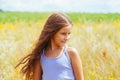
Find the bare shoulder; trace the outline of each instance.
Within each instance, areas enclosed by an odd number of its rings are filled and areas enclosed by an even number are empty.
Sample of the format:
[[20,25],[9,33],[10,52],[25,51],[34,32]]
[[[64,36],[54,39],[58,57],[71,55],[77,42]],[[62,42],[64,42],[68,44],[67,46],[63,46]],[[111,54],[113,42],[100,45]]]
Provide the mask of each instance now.
[[75,58],[79,56],[79,54],[76,48],[72,47],[67,47],[67,51],[71,59],[73,56]]
[[75,48],[69,47],[68,46],[67,51],[68,53],[71,61],[74,73],[75,77],[75,80],[84,80],[82,66],[82,64],[79,53],[78,52]]

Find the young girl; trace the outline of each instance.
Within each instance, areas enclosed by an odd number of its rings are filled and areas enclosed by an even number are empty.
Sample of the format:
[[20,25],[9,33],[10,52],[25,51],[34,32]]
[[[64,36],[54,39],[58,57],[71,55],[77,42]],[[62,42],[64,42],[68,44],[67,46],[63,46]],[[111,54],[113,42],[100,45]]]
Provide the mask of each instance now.
[[82,64],[78,53],[76,49],[71,47],[67,47],[66,44],[70,37],[72,27],[72,23],[68,17],[64,14],[60,13],[53,13],[48,19],[45,24],[38,41],[34,49],[31,54],[30,54],[24,58],[22,60],[17,66],[18,66],[21,64],[26,64],[22,67],[21,72],[25,74],[26,78],[26,80],[84,80],[83,75]]

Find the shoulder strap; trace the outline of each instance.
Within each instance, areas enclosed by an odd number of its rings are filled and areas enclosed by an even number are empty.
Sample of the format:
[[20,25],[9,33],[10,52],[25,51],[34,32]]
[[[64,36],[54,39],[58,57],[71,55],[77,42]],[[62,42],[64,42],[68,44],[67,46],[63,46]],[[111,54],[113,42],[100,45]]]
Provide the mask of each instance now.
[[68,46],[66,44],[65,49],[65,53],[70,61],[70,56],[68,52],[68,48],[67,50]]

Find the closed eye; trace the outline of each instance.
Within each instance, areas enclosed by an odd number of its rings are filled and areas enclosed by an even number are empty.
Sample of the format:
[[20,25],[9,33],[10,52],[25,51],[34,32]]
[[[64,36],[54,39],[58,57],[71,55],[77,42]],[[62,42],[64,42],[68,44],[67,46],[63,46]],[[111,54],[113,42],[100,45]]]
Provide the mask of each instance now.
[[66,33],[61,33],[62,35],[66,35]]
[[70,35],[72,33],[70,32],[68,33],[60,33],[63,35],[68,35],[66,34]]
[[67,33],[70,35],[71,33],[72,32]]

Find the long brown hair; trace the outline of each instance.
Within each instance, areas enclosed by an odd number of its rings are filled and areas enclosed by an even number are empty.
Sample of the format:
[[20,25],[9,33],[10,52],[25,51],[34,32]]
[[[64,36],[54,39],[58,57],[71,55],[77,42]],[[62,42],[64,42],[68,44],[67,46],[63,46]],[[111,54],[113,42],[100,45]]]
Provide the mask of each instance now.
[[25,64],[24,65],[21,69],[21,71],[25,76],[26,80],[31,80],[33,76],[33,72],[34,64],[37,59],[40,59],[41,54],[43,49],[50,45],[51,37],[58,31],[63,27],[70,25],[72,25],[72,22],[71,21],[65,14],[61,13],[54,13],[50,15],[46,21],[46,23],[45,23],[42,31],[36,44],[35,47],[30,54],[23,58],[20,62],[16,67],[17,67],[21,64]]

